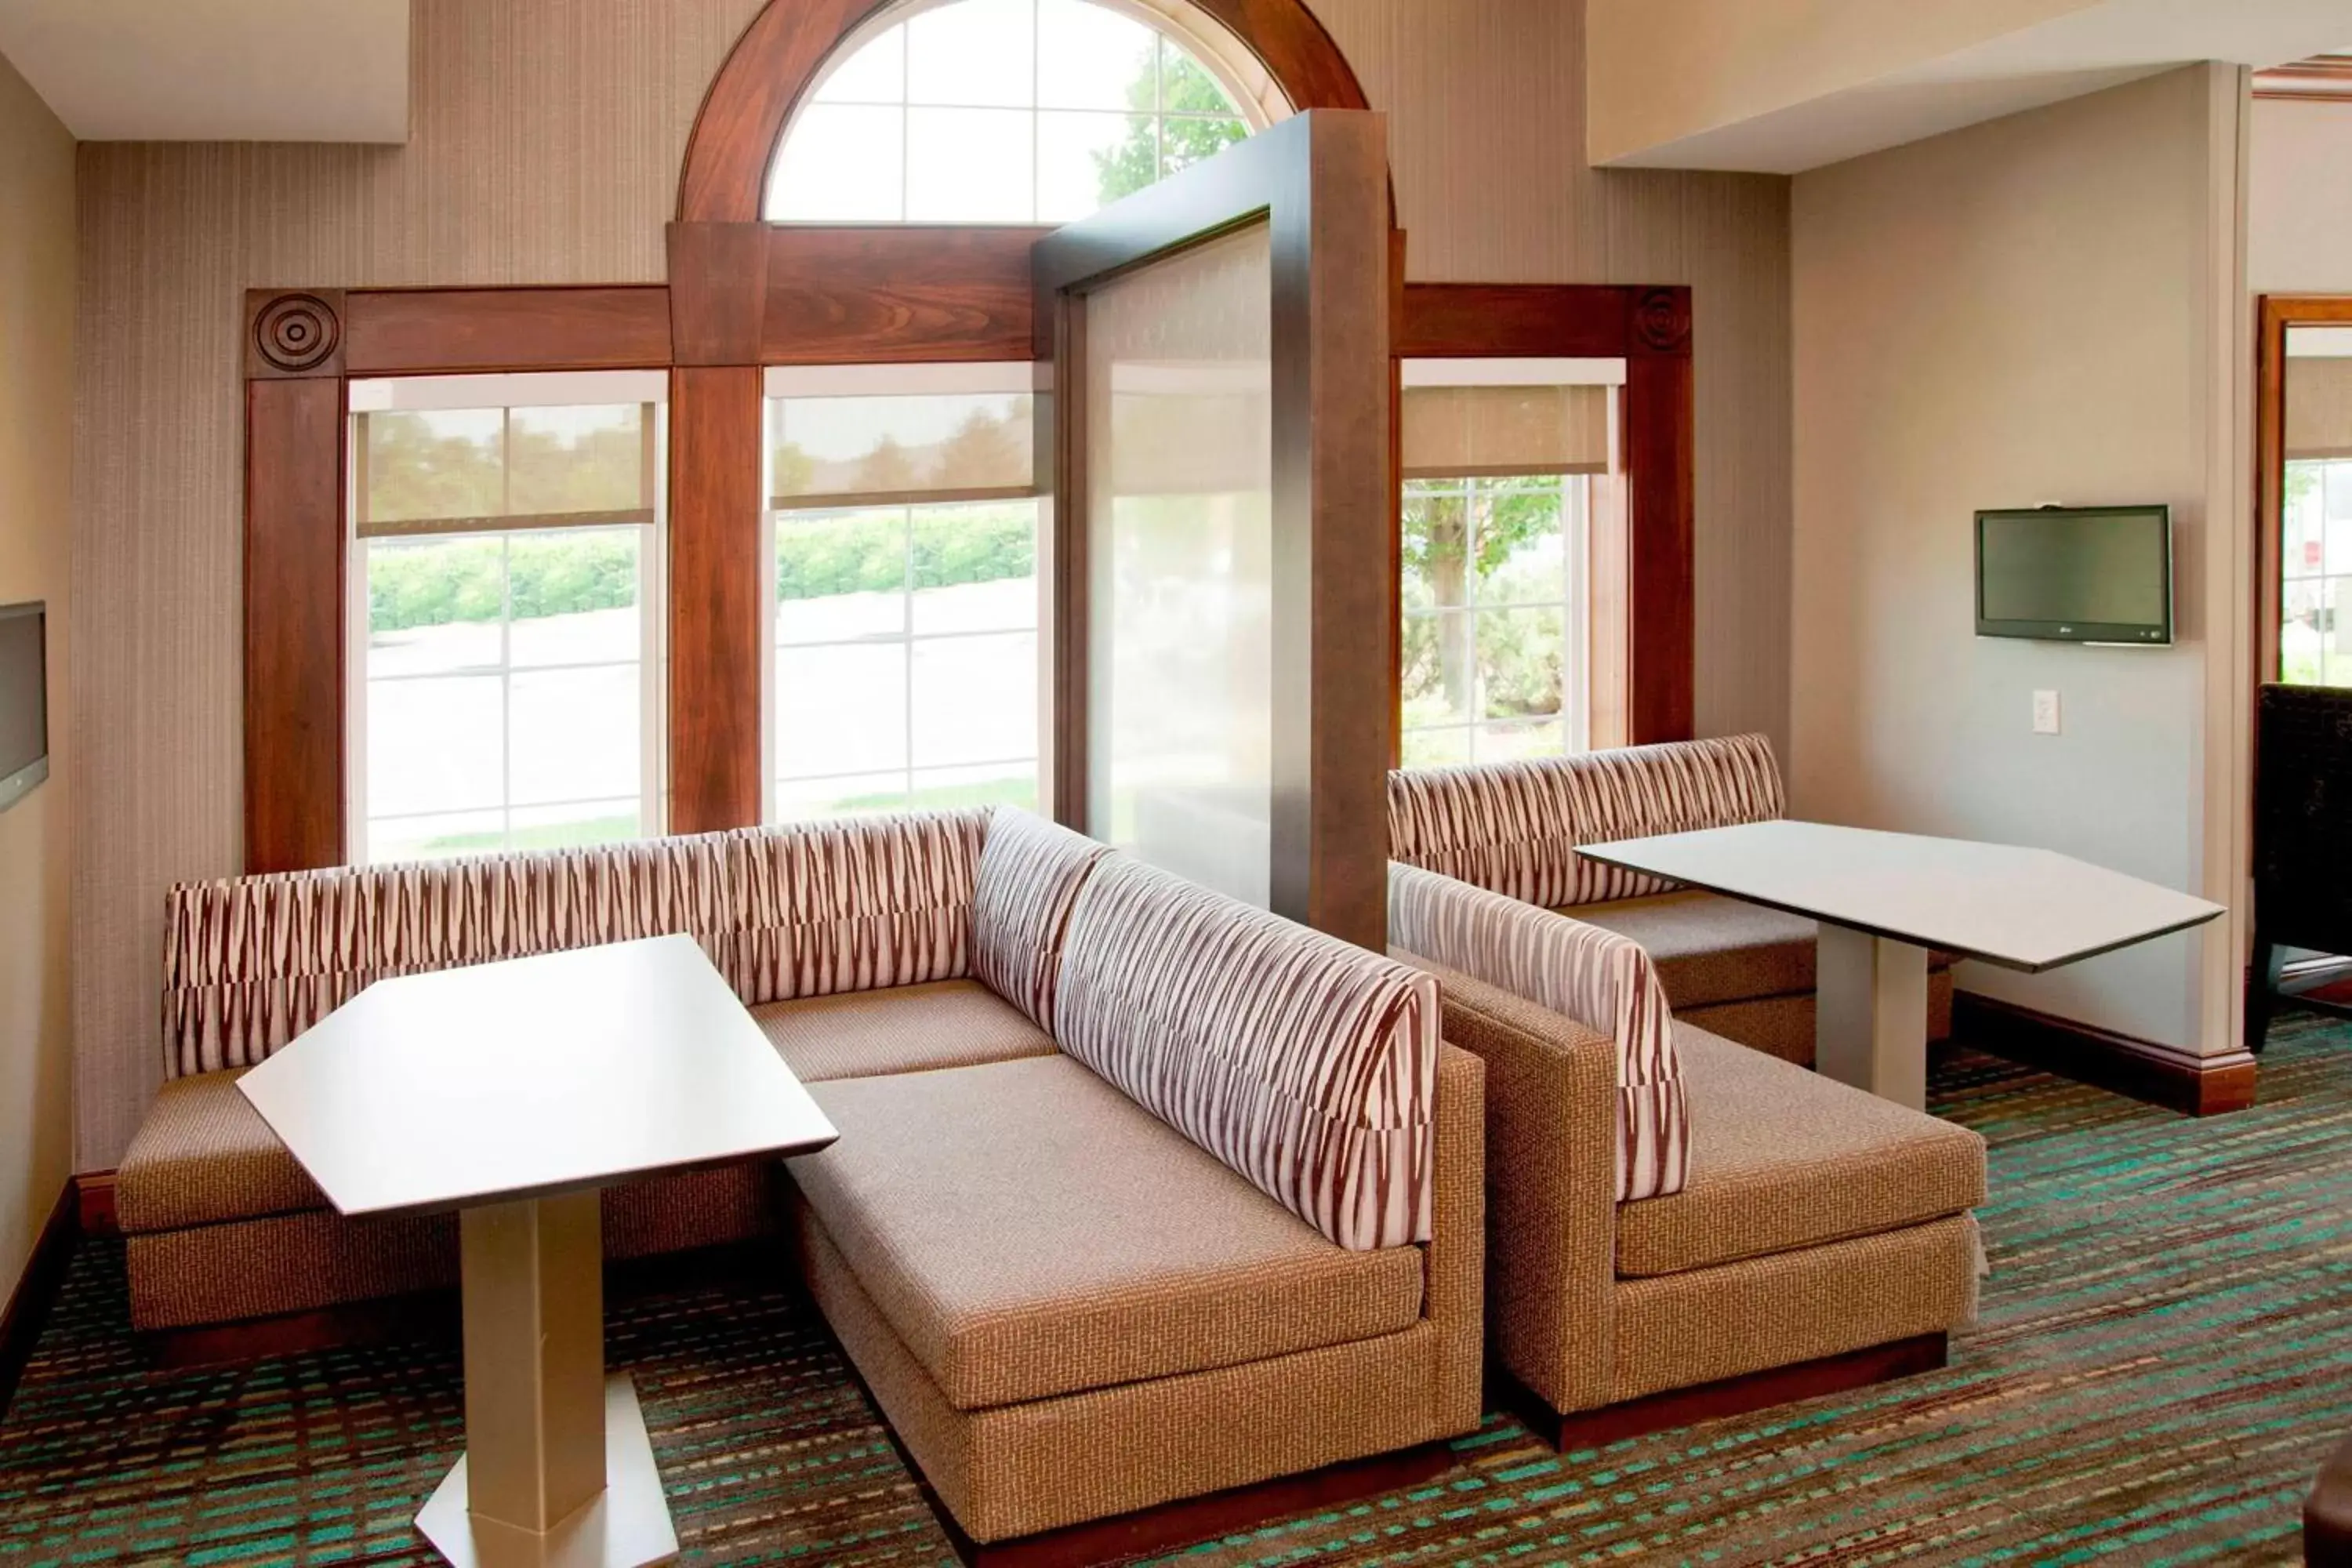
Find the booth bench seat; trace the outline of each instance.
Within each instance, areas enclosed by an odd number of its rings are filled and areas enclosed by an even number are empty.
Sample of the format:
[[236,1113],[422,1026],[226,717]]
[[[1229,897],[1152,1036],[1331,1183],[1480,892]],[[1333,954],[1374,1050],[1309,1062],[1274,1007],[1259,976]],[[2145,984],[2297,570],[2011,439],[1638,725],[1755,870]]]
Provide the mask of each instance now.
[[1972,1212],[1986,1194],[1982,1138],[1673,1017],[1647,954],[1628,938],[1423,870],[1391,867],[1390,936],[1396,956],[1428,967],[1440,981],[1446,1038],[1486,1065],[1492,1353],[1548,1412],[1542,1418],[1563,1444],[1610,1439],[1942,1363],[1948,1333],[1973,1320],[1980,1252]]
[[1053,1055],[1059,1050],[1051,1036],[982,984],[971,979],[950,979],[878,990],[852,992],[757,1005],[748,1010],[803,1084],[880,1075],[921,1072]]
[[949,1511],[976,1541],[1003,1540],[1458,1435],[1479,1420],[1480,1073],[1475,1058],[1450,1050],[1438,1078],[1437,1194],[1433,1244],[1355,1250],[1340,1247],[1069,1057],[1042,1058],[902,1077],[835,1080],[812,1090],[843,1135],[834,1147],[792,1162],[793,1240],[809,1288],[883,1410]]
[[868,1388],[966,1542],[988,1544],[1462,1435],[1481,1420],[1484,1068],[1440,1044],[1437,987],[1424,973],[1150,869],[1022,812],[934,814],[414,867],[350,868],[184,886],[170,899],[164,1009],[168,1079],[117,1175],[135,1327],[164,1330],[283,1314],[455,1283],[459,1264],[453,1218],[342,1218],[237,1090],[236,1077],[375,978],[677,931],[692,933],[842,1133],[827,1150],[789,1163],[663,1176],[603,1194],[605,1253],[623,1258],[778,1234]]
[[[1785,1060],[1809,1066],[1814,1058],[1817,923],[1811,919],[1697,889],[1682,890],[1557,907],[1551,911],[1624,934],[1648,951],[1677,1018]],[[1930,951],[1928,981],[1928,1038],[1940,1041],[1950,1035],[1953,994],[1952,954]]]
[[[1649,953],[1678,1018],[1801,1066],[1814,1061],[1816,927],[1814,921],[1588,861],[1576,852],[1581,845],[1735,825],[1782,816],[1786,795],[1769,742],[1762,735],[1664,743],[1509,763],[1399,771],[1389,777],[1391,858],[1631,937]],[[1928,1036],[1937,1041],[1950,1035],[1953,990],[1951,954],[1929,953]]]

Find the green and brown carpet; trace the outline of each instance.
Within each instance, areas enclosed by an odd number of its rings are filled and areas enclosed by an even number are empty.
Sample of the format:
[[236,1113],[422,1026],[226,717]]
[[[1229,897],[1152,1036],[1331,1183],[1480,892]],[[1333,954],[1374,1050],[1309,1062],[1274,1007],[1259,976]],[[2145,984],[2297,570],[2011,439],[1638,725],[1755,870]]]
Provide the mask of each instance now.
[[[1560,1457],[1501,1414],[1455,1445],[1458,1466],[1430,1484],[1203,1545],[1171,1560],[1191,1565],[1699,1563],[2273,1563],[2297,1560],[2300,1501],[2322,1458],[2352,1423],[2352,1027],[2296,1015],[2275,1030],[2256,1109],[2200,1122],[1965,1051],[1938,1065],[1934,1108],[1990,1140],[1992,1199],[1982,1215],[1992,1264],[1978,1329],[1958,1338],[1947,1370],[1891,1384]],[[456,1347],[443,1340],[174,1372],[153,1369],[126,1330],[119,1250],[85,1246],[0,1434],[0,1563],[421,1564],[435,1560],[410,1521],[461,1446]],[[953,1558],[823,1325],[782,1288],[707,1283],[614,1299],[609,1359],[635,1373],[688,1563],[936,1564]]]

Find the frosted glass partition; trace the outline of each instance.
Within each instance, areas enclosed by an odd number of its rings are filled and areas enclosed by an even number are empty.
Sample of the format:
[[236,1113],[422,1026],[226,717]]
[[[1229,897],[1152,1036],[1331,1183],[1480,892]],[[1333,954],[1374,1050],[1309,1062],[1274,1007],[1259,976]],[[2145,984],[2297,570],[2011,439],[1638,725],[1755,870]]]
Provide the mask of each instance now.
[[1096,833],[1148,861],[1262,908],[1270,904],[1273,783],[1272,390],[1269,231],[1262,222],[1120,274],[1086,295],[1085,456],[1088,617],[1088,816]]

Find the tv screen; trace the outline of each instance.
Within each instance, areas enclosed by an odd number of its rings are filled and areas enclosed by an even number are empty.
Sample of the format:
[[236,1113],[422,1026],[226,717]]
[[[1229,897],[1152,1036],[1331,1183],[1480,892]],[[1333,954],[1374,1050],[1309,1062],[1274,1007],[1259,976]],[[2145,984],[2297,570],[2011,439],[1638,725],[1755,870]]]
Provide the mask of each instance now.
[[2158,506],[1984,510],[1977,513],[1977,630],[1979,635],[2143,646],[2163,646],[2172,641],[2171,568],[2168,508]]
[[6,809],[47,776],[47,750],[46,692],[45,605],[37,602],[0,606],[0,810]]

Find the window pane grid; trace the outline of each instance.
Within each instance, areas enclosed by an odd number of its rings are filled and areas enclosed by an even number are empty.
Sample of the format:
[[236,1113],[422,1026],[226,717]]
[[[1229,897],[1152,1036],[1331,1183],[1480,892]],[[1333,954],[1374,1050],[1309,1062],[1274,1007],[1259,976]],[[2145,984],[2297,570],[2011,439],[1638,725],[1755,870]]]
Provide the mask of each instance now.
[[1462,477],[1411,480],[1404,487],[1406,544],[1403,761],[1409,765],[1480,762],[1563,752],[1584,745],[1583,576],[1588,487],[1580,475],[1507,478]]
[[[1054,223],[1080,217],[1244,137],[1255,127],[1249,113],[1204,66],[1149,25],[1106,7],[1043,0],[957,0],[887,27],[845,58],[788,127],[773,163],[764,214],[771,221]],[[917,60],[940,54],[959,37],[971,51],[961,81],[950,87],[934,62],[918,80]],[[1025,59],[1005,55],[997,32],[1025,26]],[[1084,89],[1052,80],[1055,75],[1087,79]],[[1106,94],[1100,85],[1123,74],[1127,82]]]
[[[912,499],[884,503],[771,510],[769,769],[772,820],[998,801],[1033,805],[1037,798],[1036,500],[1034,494],[992,500]],[[874,396],[870,420],[814,424],[822,399],[772,397],[771,460],[839,464],[880,442],[919,467],[940,439],[974,441],[976,421],[951,394]],[[799,420],[811,443],[803,453],[782,438]]]
[[659,405],[619,400],[614,403],[394,407],[352,415],[352,528],[355,697],[351,741],[355,859],[381,861],[604,841],[659,830]]
[[[455,687],[495,683],[496,789],[485,794],[480,778],[421,807],[368,810],[365,820],[368,858],[379,858],[383,829],[442,819],[455,830],[417,839],[399,833],[388,836],[404,858],[530,847],[638,835],[643,829],[651,766],[639,742],[637,793],[556,794],[519,800],[516,779],[518,752],[526,744],[517,721],[517,684],[607,671],[629,673],[628,690],[639,689],[645,658],[532,662],[516,659],[515,547],[520,535],[454,534],[361,542],[373,600],[380,561],[403,550],[420,552],[456,542],[495,541],[500,577],[497,623],[497,659],[454,661],[432,668],[367,673],[371,801],[401,800],[436,788],[435,762],[449,755],[447,729],[464,727],[448,705],[436,703],[405,715],[407,734],[398,733],[404,716],[387,713],[379,693],[436,680]],[[594,764],[593,752],[610,715],[600,712],[595,721],[561,723],[537,735],[539,742],[570,748],[570,755],[544,764],[561,776]],[[586,531],[573,538],[592,543],[595,534],[628,536],[637,647],[646,646],[644,624],[650,600],[646,583],[651,529]],[[600,804],[613,809],[568,831],[548,815]],[[447,626],[421,625],[427,637]],[[533,619],[563,619],[568,612],[557,611]],[[470,739],[478,750],[489,737],[478,732]],[[377,638],[371,635],[368,658],[377,652]],[[468,830],[457,820],[480,819]],[[543,819],[521,825],[519,816]]]

